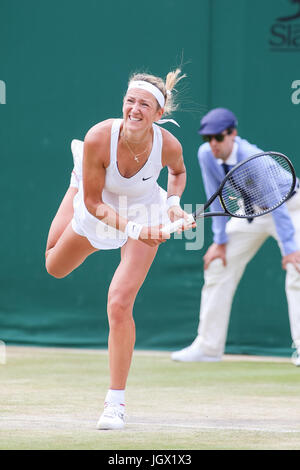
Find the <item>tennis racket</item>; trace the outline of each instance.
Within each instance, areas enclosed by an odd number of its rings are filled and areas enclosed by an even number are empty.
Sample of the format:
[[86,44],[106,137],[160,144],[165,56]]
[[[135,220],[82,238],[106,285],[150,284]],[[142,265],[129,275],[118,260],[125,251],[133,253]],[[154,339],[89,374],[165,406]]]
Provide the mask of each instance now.
[[[219,216],[229,216],[241,218],[252,218],[264,215],[274,210],[289,199],[294,193],[297,181],[295,171],[291,162],[286,156],[280,153],[272,152],[263,152],[254,155],[242,161],[232,168],[226,175],[218,189],[208,200],[201,209],[199,209],[190,215],[188,221],[180,219],[163,227],[163,233],[171,233],[175,232],[184,225],[191,223],[200,218]],[[212,203],[218,197],[224,211],[218,212],[204,212]]]

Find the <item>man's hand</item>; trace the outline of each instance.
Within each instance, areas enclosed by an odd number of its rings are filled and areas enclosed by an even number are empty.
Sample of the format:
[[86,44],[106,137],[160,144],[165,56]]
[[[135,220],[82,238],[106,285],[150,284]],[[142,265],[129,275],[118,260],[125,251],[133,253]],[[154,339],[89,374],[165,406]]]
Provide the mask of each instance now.
[[226,266],[226,244],[219,244],[213,243],[208,249],[206,253],[203,258],[204,262],[204,269],[208,268],[210,264],[214,259],[221,258],[222,261],[224,266]]
[[296,251],[287,255],[283,256],[282,261],[282,267],[285,271],[288,263],[293,264],[293,265],[298,272],[300,273],[300,251]]

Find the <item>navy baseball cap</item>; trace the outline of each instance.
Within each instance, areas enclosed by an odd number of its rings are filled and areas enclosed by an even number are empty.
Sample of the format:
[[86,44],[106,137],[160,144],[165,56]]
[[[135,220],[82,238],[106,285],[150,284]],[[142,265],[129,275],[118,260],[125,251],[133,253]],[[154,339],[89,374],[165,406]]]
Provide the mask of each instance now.
[[210,111],[203,117],[201,121],[201,125],[198,133],[202,135],[213,135],[218,134],[229,128],[236,128],[238,123],[236,116],[229,110],[225,108],[215,108]]

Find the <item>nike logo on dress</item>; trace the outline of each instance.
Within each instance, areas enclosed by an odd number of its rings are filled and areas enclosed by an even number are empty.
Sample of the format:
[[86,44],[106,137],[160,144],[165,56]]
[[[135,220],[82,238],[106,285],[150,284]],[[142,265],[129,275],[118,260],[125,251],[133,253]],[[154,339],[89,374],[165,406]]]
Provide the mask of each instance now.
[[153,177],[152,176],[145,178],[143,176],[142,180],[145,181]]

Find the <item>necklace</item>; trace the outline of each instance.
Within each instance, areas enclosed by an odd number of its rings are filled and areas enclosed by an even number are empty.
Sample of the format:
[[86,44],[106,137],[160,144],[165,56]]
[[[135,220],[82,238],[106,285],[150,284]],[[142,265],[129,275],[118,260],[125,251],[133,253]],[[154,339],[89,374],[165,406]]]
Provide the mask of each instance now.
[[144,154],[147,150],[148,145],[144,151],[138,154],[134,153],[126,139],[124,132],[123,131],[122,135],[124,138],[126,144],[129,150],[133,156],[135,161],[138,163],[140,162],[139,157]]

